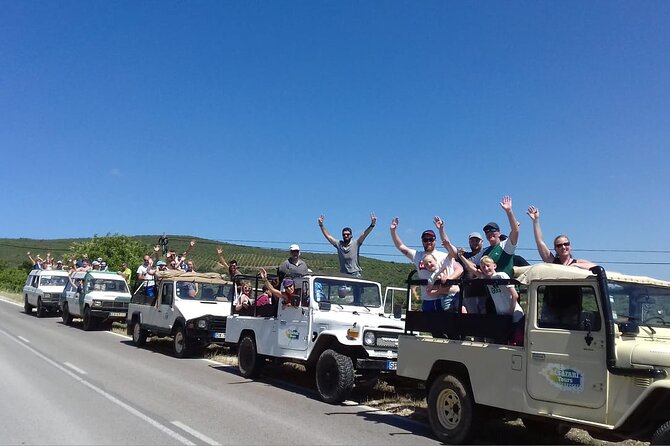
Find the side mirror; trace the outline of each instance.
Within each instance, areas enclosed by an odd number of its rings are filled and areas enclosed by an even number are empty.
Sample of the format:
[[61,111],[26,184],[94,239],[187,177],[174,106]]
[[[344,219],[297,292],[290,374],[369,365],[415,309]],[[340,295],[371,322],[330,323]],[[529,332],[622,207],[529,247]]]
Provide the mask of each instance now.
[[320,310],[329,311],[331,308],[331,304],[330,302],[322,301],[318,303],[318,306]]

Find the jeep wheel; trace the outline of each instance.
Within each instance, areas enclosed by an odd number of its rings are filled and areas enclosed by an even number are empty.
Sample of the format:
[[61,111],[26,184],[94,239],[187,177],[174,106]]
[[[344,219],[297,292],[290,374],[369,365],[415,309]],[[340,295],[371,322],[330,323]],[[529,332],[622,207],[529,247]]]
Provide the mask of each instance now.
[[148,333],[147,330],[141,328],[141,325],[138,319],[134,319],[132,326],[132,341],[134,345],[138,347],[142,347],[145,343],[147,338]]
[[45,317],[46,311],[42,303],[42,302],[41,298],[38,298],[36,310],[36,316],[39,318]]
[[24,296],[24,312],[27,314],[31,314],[32,312],[33,306],[28,303],[28,299],[27,296]]
[[533,418],[522,418],[522,421],[527,431],[528,431],[534,435],[544,437],[548,435],[559,437],[563,437],[570,431],[570,427],[557,422],[553,422],[548,420],[544,420]]
[[649,444],[654,445],[665,445],[670,444],[670,421],[667,421],[658,428],[654,433]]
[[182,358],[186,357],[188,348],[186,334],[184,329],[182,325],[176,327],[173,339],[173,348],[174,356],[178,358]]
[[90,331],[94,329],[95,323],[96,322],[94,317],[90,314],[90,308],[86,307],[84,311],[83,317],[83,321],[82,326],[85,331]]
[[241,375],[246,378],[255,378],[259,376],[263,368],[265,361],[257,352],[256,344],[252,336],[246,334],[238,345],[238,367]]
[[347,356],[338,353],[331,349],[323,351],[317,362],[316,371],[316,383],[318,391],[323,401],[328,403],[335,404],[340,403],[346,399],[352,391],[354,384],[354,372],[352,360]]
[[443,374],[436,379],[430,389],[427,403],[431,427],[438,438],[445,443],[452,444],[461,444],[468,441],[473,432],[473,428],[476,424],[475,419],[476,404],[466,385],[457,377],[449,374]]
[[73,316],[69,313],[68,303],[64,303],[62,313],[62,320],[65,325],[71,325],[73,320]]

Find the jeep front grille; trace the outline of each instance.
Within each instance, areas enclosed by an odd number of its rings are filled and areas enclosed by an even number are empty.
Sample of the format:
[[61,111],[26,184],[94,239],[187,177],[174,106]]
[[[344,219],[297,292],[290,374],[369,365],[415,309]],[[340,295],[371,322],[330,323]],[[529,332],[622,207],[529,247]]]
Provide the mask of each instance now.
[[226,317],[216,316],[212,316],[210,320],[210,329],[214,331],[221,332],[225,332],[227,319]]

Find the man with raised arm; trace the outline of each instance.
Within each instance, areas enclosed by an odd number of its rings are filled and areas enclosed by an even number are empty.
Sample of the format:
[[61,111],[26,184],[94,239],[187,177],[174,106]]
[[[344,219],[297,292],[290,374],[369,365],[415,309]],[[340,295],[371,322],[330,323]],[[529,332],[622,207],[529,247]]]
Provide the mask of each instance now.
[[[419,278],[423,280],[429,280],[433,274],[426,266],[423,260],[426,254],[431,254],[436,261],[438,270],[444,269],[448,275],[454,274],[458,268],[462,271],[461,265],[454,261],[454,257],[443,252],[435,249],[436,236],[433,230],[426,230],[421,234],[421,238],[424,250],[420,251],[415,250],[408,247],[403,243],[397,234],[397,229],[399,222],[398,216],[393,219],[390,228],[391,236],[397,249],[415,264]],[[426,286],[422,285],[420,288],[422,303],[422,311],[427,312],[443,312],[442,301],[439,296],[433,296],[429,295]]]
[[359,255],[360,247],[366,238],[371,232],[376,224],[377,219],[374,213],[370,213],[371,223],[357,239],[352,239],[352,230],[349,226],[342,229],[342,240],[338,241],[328,232],[324,225],[325,216],[321,215],[318,220],[319,226],[323,235],[337,250],[340,266],[340,272],[346,274],[356,277],[361,277],[362,271],[359,262]]

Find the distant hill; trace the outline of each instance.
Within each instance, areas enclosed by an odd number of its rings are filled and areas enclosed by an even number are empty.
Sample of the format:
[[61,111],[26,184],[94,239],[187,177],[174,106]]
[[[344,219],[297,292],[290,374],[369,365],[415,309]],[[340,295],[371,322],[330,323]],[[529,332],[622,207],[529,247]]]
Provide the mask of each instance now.
[[[180,235],[167,235],[170,247],[179,253],[186,250],[190,240],[196,240],[196,244],[189,256],[198,271],[216,271],[225,272],[223,267],[218,264],[216,247],[222,245],[225,257],[228,261],[236,259],[243,273],[255,274],[260,266],[272,271],[289,256],[285,250],[220,243],[212,240]],[[65,257],[72,242],[88,239],[59,239],[47,240],[20,238],[16,239],[0,238],[0,260],[4,260],[14,267],[27,260],[26,252],[30,251],[34,256],[39,253],[43,259],[48,251],[56,259]],[[384,261],[361,256],[361,263],[365,279],[379,282],[384,286],[403,286],[408,274],[413,268],[412,264]],[[316,273],[332,274],[339,272],[339,262],[336,254],[303,253],[302,257],[311,269]],[[129,236],[147,245],[147,254],[150,254],[160,235]]]

